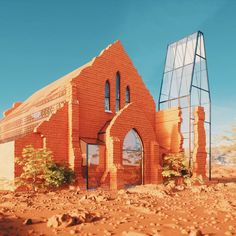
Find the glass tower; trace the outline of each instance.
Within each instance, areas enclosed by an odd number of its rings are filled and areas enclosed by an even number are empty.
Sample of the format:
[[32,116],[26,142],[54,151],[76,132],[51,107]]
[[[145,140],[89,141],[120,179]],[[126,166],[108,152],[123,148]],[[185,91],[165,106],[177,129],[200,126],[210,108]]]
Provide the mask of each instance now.
[[204,123],[206,134],[206,144],[207,156],[209,163],[209,178],[211,178],[211,99],[209,85],[208,75],[206,54],[204,42],[204,36],[202,32],[199,31],[168,45],[164,70],[159,97],[159,110],[161,110],[173,107],[181,107],[183,121],[181,125],[181,131],[184,139],[183,146],[186,155],[189,159],[189,165],[192,166],[192,157],[194,145],[194,131],[193,127],[194,119],[194,108],[197,106],[203,106],[205,113],[205,123]]

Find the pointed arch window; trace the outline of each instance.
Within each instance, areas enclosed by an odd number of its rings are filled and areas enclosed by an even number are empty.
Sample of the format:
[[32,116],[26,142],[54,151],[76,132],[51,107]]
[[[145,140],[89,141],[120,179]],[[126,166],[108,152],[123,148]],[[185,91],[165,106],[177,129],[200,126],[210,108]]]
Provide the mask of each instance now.
[[117,72],[116,77],[116,112],[118,112],[120,108],[120,76],[119,72]]
[[128,104],[130,103],[130,90],[129,86],[126,87],[125,96],[125,103]]
[[136,166],[140,166],[142,162],[143,151],[143,147],[141,139],[137,132],[133,129],[131,129],[126,135],[124,139],[123,148],[123,157],[122,164],[125,165]]
[[110,111],[110,84],[108,80],[105,82],[105,111]]

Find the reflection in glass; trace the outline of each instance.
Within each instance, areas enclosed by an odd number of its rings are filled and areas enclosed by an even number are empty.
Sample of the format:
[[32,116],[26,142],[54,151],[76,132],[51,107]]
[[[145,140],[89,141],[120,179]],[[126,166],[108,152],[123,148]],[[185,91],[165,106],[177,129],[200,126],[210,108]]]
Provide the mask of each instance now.
[[125,165],[136,166],[140,166],[142,161],[142,157],[143,149],[141,140],[139,136],[135,130],[133,129],[131,129],[127,134],[125,137],[123,145],[123,159],[122,164]]
[[91,165],[99,165],[99,146],[97,145],[92,144],[88,144],[88,163]]

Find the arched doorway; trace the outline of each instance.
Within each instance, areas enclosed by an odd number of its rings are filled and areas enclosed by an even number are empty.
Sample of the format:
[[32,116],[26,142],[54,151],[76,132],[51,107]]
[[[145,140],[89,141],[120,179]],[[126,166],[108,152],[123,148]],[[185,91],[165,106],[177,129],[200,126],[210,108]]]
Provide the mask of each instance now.
[[143,183],[143,146],[141,138],[135,129],[131,129],[126,135],[124,139],[122,150],[122,163],[124,170],[124,174],[123,178],[125,187],[129,187],[135,185],[139,185]]

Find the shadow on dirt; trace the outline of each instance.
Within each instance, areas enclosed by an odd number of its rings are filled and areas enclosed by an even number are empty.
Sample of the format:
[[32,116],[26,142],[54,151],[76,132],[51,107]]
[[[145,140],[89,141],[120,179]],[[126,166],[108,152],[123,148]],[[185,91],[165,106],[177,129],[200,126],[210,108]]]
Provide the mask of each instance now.
[[226,183],[235,182],[236,184],[236,177],[223,177],[221,178],[212,178],[211,181],[213,181],[217,183]]
[[1,214],[0,216],[0,236],[24,236],[29,234],[30,230],[32,230],[33,229],[29,226],[22,227],[23,221],[22,219],[17,218],[9,217],[6,215],[2,216]]

